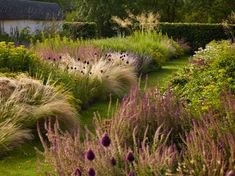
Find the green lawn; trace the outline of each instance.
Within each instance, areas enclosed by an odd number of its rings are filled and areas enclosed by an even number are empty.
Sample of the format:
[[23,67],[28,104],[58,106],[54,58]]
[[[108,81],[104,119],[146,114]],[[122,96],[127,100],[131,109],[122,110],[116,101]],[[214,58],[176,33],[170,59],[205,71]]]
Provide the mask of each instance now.
[[[39,175],[37,172],[37,167],[35,155],[35,147],[41,148],[40,142],[36,138],[35,140],[28,142],[21,147],[13,151],[3,159],[0,159],[0,176],[32,176]],[[148,75],[148,84],[147,82],[148,87],[152,87],[158,84],[165,86],[171,75],[176,71],[184,66],[188,62],[188,57],[181,57],[183,58],[176,59],[168,62],[163,68],[156,72],[153,72]],[[81,112],[80,123],[81,121],[81,126],[87,126],[91,130],[94,112],[99,112],[102,118],[107,118],[109,103],[108,101],[95,102],[95,103],[85,111]],[[113,100],[111,108],[114,109],[116,100]],[[142,81],[141,86],[143,88],[145,84],[145,81]]]

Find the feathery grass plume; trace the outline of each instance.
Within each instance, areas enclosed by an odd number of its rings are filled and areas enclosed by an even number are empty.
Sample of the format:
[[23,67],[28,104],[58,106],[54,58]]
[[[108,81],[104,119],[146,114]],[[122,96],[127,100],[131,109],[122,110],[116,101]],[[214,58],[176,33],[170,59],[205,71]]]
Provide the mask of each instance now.
[[[81,142],[80,130],[73,134],[61,131],[57,122],[53,125],[51,121],[47,121],[45,127],[47,131],[47,136],[49,144],[44,140],[40,132],[40,128],[38,124],[38,132],[44,148],[45,161],[39,162],[43,165],[52,168],[48,173],[59,175],[71,175],[78,168],[83,171],[89,170],[89,168],[93,168],[97,175],[104,175],[125,176],[129,171],[134,169],[137,175],[145,175],[152,174],[154,175],[163,174],[172,170],[175,165],[177,156],[177,152],[173,146],[167,146],[167,136],[161,134],[161,127],[158,128],[154,137],[154,143],[153,145],[147,142],[147,135],[141,142],[136,135],[135,130],[130,132],[133,133],[132,140],[135,145],[132,147],[122,145],[118,139],[119,137],[111,139],[114,145],[113,145],[108,148],[104,148],[99,142],[102,138],[101,131],[96,127],[96,134],[92,134],[87,130],[83,141]],[[90,148],[95,155],[95,160],[89,162],[84,155]],[[127,164],[126,157],[129,151],[134,151],[135,156],[135,160],[131,159],[132,163]],[[138,140],[142,145],[138,145]],[[111,158],[113,162],[109,162]]]
[[4,152],[13,148],[14,147],[18,146],[23,143],[27,140],[29,140],[33,138],[33,135],[31,134],[31,130],[27,129],[23,129],[16,121],[9,119],[4,120],[4,122],[1,118],[0,123],[0,155],[4,153]]
[[225,175],[227,171],[228,171],[234,168],[235,156],[235,137],[233,127],[225,127],[222,121],[219,120],[214,117],[213,114],[208,114],[202,122],[195,122],[193,128],[190,132],[186,134],[185,147],[183,155],[183,161],[179,166],[178,171],[180,175],[189,175],[187,174],[194,175]]
[[[119,104],[115,114],[113,115],[111,119],[103,123],[103,121],[97,122],[98,126],[105,131],[108,130],[107,132],[112,139],[118,136],[118,140],[122,143],[128,142],[132,135],[129,131],[133,131],[136,126],[138,127],[136,132],[139,139],[143,139],[143,134],[147,126],[148,130],[147,138],[151,141],[157,128],[162,125],[166,133],[172,131],[170,139],[176,142],[179,142],[181,134],[184,128],[189,128],[190,120],[190,114],[184,107],[184,103],[179,101],[171,92],[169,87],[167,91],[164,96],[157,90],[153,90],[142,92],[137,86],[131,90],[129,94],[123,98],[122,103]],[[129,145],[133,145],[130,142]]]
[[110,19],[114,20],[112,21],[116,23],[123,28],[128,28],[132,26],[133,24],[133,22],[128,18],[124,19],[120,19],[122,18],[116,16],[112,16],[112,18]]
[[103,60],[105,59],[100,59],[91,66],[90,73],[90,77],[93,78],[97,78],[102,81],[103,87],[109,94],[109,92],[113,93],[117,95],[122,95],[128,91],[131,87],[135,85],[137,80],[137,76],[134,70],[134,67],[130,65],[118,65],[111,61]]
[[79,123],[76,118],[77,114],[75,109],[70,103],[72,96],[67,92],[49,83],[49,80],[45,85],[40,81],[31,79],[31,78],[19,76],[18,78],[14,79],[0,77],[0,121],[1,125],[0,142],[0,148],[9,149],[17,143],[21,143],[20,139],[25,140],[23,139],[28,139],[31,137],[30,128],[39,120],[50,116],[54,117],[57,116],[60,121],[67,127],[72,127]]
[[139,29],[142,33],[146,32],[149,32],[157,29],[157,30],[159,29],[160,15],[159,13],[152,13],[154,12],[144,13],[144,12],[140,14],[135,16],[135,15],[130,12],[128,12],[128,18],[122,19],[120,17],[114,16],[112,18],[113,22],[119,25],[120,27],[125,28],[130,28],[134,31],[136,26],[138,26],[138,31]]
[[154,30],[159,29],[160,15],[159,13],[155,13],[155,14],[151,12],[147,13],[141,13],[141,14],[136,16],[136,20],[138,21],[139,25],[140,28],[142,32],[149,32]]

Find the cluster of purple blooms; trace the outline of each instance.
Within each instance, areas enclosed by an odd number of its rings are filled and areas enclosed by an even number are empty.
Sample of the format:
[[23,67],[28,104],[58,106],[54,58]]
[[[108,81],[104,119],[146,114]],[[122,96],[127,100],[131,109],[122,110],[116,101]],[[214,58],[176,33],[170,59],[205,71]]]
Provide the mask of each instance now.
[[[109,136],[107,135],[109,134],[104,134],[100,142],[105,148],[108,148],[111,144],[111,140]],[[96,159],[95,154],[92,149],[89,149],[86,153],[85,157],[86,157],[87,160],[92,161]],[[125,158],[127,162],[132,163],[134,162],[135,158],[134,154],[131,152],[129,152],[126,156],[126,158]],[[96,173],[95,169],[91,167],[92,168],[89,168],[87,172],[88,176],[95,176],[96,174]],[[78,176],[82,176],[82,172],[80,168],[77,168],[74,173],[76,173],[73,175]],[[116,166],[117,162],[117,161],[113,156],[110,161],[112,166]],[[134,172],[130,172],[129,171],[128,176],[133,176],[135,175]]]

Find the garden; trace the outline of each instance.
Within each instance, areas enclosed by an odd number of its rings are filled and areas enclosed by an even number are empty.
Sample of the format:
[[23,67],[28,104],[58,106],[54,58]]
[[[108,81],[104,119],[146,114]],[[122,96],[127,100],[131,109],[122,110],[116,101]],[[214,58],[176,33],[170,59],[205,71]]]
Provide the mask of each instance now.
[[[163,9],[157,13],[143,2],[139,6],[133,5],[134,10],[125,9],[125,16],[113,11],[113,15],[99,15],[104,4],[97,5],[96,11],[92,0],[84,5],[84,9],[78,9],[82,2],[75,0],[71,10],[65,11],[71,5],[64,1],[52,1],[60,4],[66,14],[66,21],[63,26],[63,30],[59,32],[45,31],[35,35],[22,31],[18,39],[11,36],[0,35],[0,175],[15,176],[31,176],[38,175],[57,176],[158,176],[166,175],[215,176],[235,176],[235,13],[231,11],[221,23],[212,20],[223,19],[222,15],[216,18],[212,12],[210,21],[196,21],[199,8],[195,4],[192,15],[179,16],[177,3],[171,11],[175,8],[176,14],[165,16],[165,8],[158,4]],[[184,23],[174,22],[173,16],[183,19]],[[111,29],[108,24],[99,22],[107,19],[107,23],[113,24]],[[126,8],[131,6],[128,2],[122,1]],[[80,22],[83,15],[87,15],[86,21]],[[86,14],[86,7],[91,10],[90,14]],[[148,11],[139,10],[141,5]],[[191,6],[187,3],[181,10]],[[164,2],[164,6],[170,6],[168,2]],[[121,10],[120,3],[116,6]]]

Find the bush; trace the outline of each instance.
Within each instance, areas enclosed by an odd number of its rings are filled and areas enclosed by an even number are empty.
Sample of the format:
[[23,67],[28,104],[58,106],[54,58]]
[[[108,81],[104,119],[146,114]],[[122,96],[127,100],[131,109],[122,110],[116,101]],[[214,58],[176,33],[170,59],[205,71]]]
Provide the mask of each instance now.
[[63,34],[68,37],[74,39],[79,39],[96,38],[97,36],[97,27],[96,23],[92,22],[65,22],[63,26]]
[[[183,39],[187,41],[194,51],[199,49],[197,48],[201,47],[205,47],[205,45],[213,40],[218,40],[231,38],[233,36],[230,36],[226,35],[223,25],[224,24],[214,24],[194,23],[160,23],[160,28],[163,33],[168,35],[169,37],[173,37],[173,39]],[[235,25],[231,25],[232,29],[235,33]]]
[[206,46],[206,49],[198,51],[193,57],[190,65],[185,68],[181,72],[177,73],[171,82],[174,90],[179,96],[188,101],[190,105],[197,109],[200,108],[207,110],[211,106],[219,108],[219,99],[221,92],[226,92],[230,91],[235,92],[235,44],[231,44],[225,40],[221,42],[213,42]]
[[21,143],[26,139],[30,139],[32,136],[30,129],[35,125],[36,121],[45,118],[49,116],[53,117],[57,116],[60,121],[66,122],[63,124],[70,128],[77,124],[76,111],[73,106],[69,103],[71,98],[70,94],[65,91],[52,86],[54,85],[49,85],[49,81],[45,86],[42,82],[26,77],[19,77],[15,79],[11,79],[4,77],[0,77],[0,143],[0,151],[2,152],[11,148],[12,147]]

